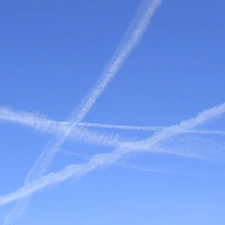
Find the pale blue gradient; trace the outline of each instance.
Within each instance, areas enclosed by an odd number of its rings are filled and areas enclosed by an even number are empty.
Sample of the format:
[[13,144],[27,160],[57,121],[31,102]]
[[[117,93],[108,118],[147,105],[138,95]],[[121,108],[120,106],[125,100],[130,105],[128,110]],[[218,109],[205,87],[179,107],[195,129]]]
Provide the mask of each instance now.
[[[224,135],[185,133],[161,142],[152,149],[154,153],[128,154],[123,159],[109,167],[100,168],[84,176],[68,180],[60,184],[48,187],[34,194],[25,213],[13,223],[17,225],[40,224],[46,225],[55,224],[82,224],[93,225],[114,224],[168,225],[210,224],[222,225],[225,220],[225,203],[224,190],[225,186]],[[0,2],[0,16],[1,26],[0,47],[1,51],[0,58],[0,105],[27,112],[38,111],[53,120],[63,121],[72,109],[77,106],[99,77],[118,46],[141,1],[135,0],[51,1],[22,1]],[[203,0],[192,1],[164,0],[154,15],[151,23],[136,49],[132,52],[119,72],[90,110],[83,122],[137,126],[169,126],[193,117],[203,110],[219,105],[225,101],[224,83],[225,37],[225,2],[217,0],[213,1]],[[24,180],[35,161],[48,142],[55,139],[54,133],[38,132],[25,126],[1,121],[0,126],[1,141],[0,174],[1,180],[0,195],[8,194],[23,186]],[[57,172],[69,164],[82,163],[95,154],[112,152],[115,148],[79,140],[70,139],[64,143],[52,162],[48,172]],[[155,131],[122,130],[85,127],[88,131],[132,141],[146,139]],[[215,130],[224,131],[224,116],[201,125],[198,129],[209,131]],[[0,224],[3,224],[6,216],[15,206],[15,202],[0,207]],[[172,154],[156,153],[161,149],[195,155],[197,157],[186,157]]]

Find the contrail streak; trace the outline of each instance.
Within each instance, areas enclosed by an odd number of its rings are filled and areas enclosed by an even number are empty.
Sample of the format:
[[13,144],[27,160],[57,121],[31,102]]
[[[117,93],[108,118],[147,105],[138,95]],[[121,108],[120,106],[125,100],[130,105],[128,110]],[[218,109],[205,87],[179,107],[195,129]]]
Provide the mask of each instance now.
[[42,177],[27,184],[23,187],[11,193],[4,195],[0,197],[0,205],[3,205],[15,200],[29,196],[38,191],[49,185],[59,183],[71,177],[79,176],[84,175],[89,172],[101,166],[105,165],[109,165],[115,162],[126,154],[133,152],[149,151],[151,147],[161,141],[179,134],[182,133],[182,129],[191,129],[202,124],[207,121],[214,118],[219,116],[225,113],[225,103],[207,110],[206,110],[199,114],[194,118],[180,122],[179,124],[173,125],[158,132],[157,132],[152,136],[144,140],[136,142],[130,142],[124,143],[117,147],[113,152],[104,154],[96,154],[86,163],[79,164],[66,166],[63,170],[54,173],[50,173]]
[[[37,130],[37,131],[41,131],[47,133],[51,133],[55,135],[59,135],[59,136],[63,135],[66,131],[71,125],[71,123],[64,121],[56,121],[48,118],[36,112],[31,113],[22,111],[14,110],[13,110],[9,108],[0,106],[0,121],[5,122],[11,122],[25,126],[27,126]],[[71,135],[75,132],[76,132],[77,127],[90,127],[103,128],[112,129],[133,130],[154,131],[159,130],[166,127],[162,126],[131,126],[115,125],[109,124],[93,123],[77,122],[76,125],[76,129],[74,129]],[[79,133],[79,129],[77,132]]]
[[[50,163],[53,157],[57,152],[60,147],[69,136],[76,126],[77,123],[82,121],[82,120],[89,111],[98,98],[103,92],[106,87],[113,78],[124,62],[130,53],[137,45],[142,35],[146,29],[155,11],[160,4],[162,0],[155,0],[151,1],[143,1],[138,11],[137,15],[132,22],[130,27],[127,32],[124,39],[121,44],[118,48],[115,54],[112,59],[106,67],[97,83],[94,86],[87,95],[76,110],[68,117],[67,121],[71,123],[71,124],[61,137],[54,141],[49,143],[47,147],[41,154],[30,171],[28,175],[25,180],[25,185],[29,182],[36,178],[35,174],[43,174]],[[8,215],[4,223],[6,224],[10,215]]]
[[156,131],[164,128],[164,126],[138,126],[122,125],[105,124],[97,123],[81,123],[78,125],[86,127],[95,127],[99,128],[114,129],[127,130],[146,131]]
[[[60,122],[52,120],[38,113],[30,113],[22,111],[14,110],[4,107],[0,107],[0,121],[7,122],[14,122],[14,123],[29,127],[43,133],[53,134],[55,137],[61,136],[65,133],[70,125],[68,122]],[[76,126],[73,130],[69,136],[77,141],[80,141],[98,145],[103,145],[107,146],[114,147],[125,139],[121,140],[118,136],[106,134],[101,133],[101,134],[95,131],[91,131],[83,128],[83,126]]]
[[[56,121],[48,118],[44,116],[39,113],[32,113],[10,109],[10,108],[0,106],[0,121],[7,122],[11,122],[32,128],[38,131],[55,135],[60,136],[64,134],[70,125],[70,122],[60,121]],[[75,138],[75,140],[89,142],[93,144],[102,144],[110,146],[116,146],[114,145],[120,141],[118,139],[112,136],[108,135],[104,135],[97,132],[86,130],[81,127],[89,127],[111,129],[131,130],[140,131],[156,131],[161,130],[167,126],[142,126],[120,125],[96,123],[79,122],[73,131],[70,135],[71,138]],[[197,129],[193,130],[183,130],[183,132],[190,133],[202,134],[206,134],[225,135],[225,131],[217,130],[202,130]]]
[[[130,26],[121,44],[118,48],[115,54],[112,59],[106,67],[102,75],[98,81],[84,99],[76,110],[68,117],[67,122],[69,122],[69,126],[65,129],[63,134],[56,141],[50,142],[45,150],[44,150],[42,156],[45,152],[47,158],[43,156],[42,167],[43,172],[49,164],[53,156],[55,155],[59,148],[64,142],[71,134],[77,126],[77,123],[81,122],[81,121],[88,112],[97,99],[112,79],[130,53],[135,47],[138,43],[142,35],[147,27],[154,12],[161,2],[161,0],[147,1],[145,0],[141,5],[136,16]],[[31,171],[36,170],[36,166],[34,165]]]
[[81,105],[80,110],[76,110],[71,116],[73,121],[74,115],[75,115],[77,121],[81,121],[96,101],[97,99],[103,92],[106,87],[112,80],[115,75],[121,67],[126,59],[134,48],[136,47],[139,42],[149,23],[155,11],[160,4],[162,0],[155,0],[151,1],[147,0],[144,0],[139,9],[137,14],[131,24],[125,36],[122,41],[111,60],[107,65],[100,78],[88,94]]

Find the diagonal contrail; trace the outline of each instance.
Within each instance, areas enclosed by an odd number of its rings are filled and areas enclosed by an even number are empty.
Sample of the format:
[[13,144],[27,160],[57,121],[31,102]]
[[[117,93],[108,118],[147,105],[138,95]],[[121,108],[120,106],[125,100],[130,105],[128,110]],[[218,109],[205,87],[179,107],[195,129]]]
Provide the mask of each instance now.
[[[14,122],[15,123],[30,127],[38,131],[41,131],[45,133],[49,133],[58,136],[62,135],[70,124],[67,122],[63,122],[55,121],[36,113],[31,113],[20,111],[14,110],[4,107],[0,107],[0,121]],[[88,127],[97,127],[111,129],[134,129],[138,131],[141,129],[144,130],[161,130],[167,127],[151,127],[143,126],[145,127],[139,126],[127,126],[107,124],[91,123],[78,123],[77,125],[71,134],[71,138],[77,141],[86,142],[90,144],[102,145],[105,146],[114,147],[118,146],[123,142],[130,140],[132,138],[122,138],[122,139],[118,136],[105,134],[87,130],[82,128],[83,126]],[[168,149],[163,148],[163,150],[152,148],[152,152],[166,152],[169,154],[174,154],[187,157],[201,157],[198,155],[194,154],[187,154],[184,150],[179,151],[175,151]],[[209,134],[220,135],[225,135],[225,131],[221,131],[199,130],[193,129],[191,130],[182,130],[183,133]]]
[[97,99],[103,92],[106,87],[112,80],[115,75],[122,66],[124,62],[131,52],[136,47],[139,42],[149,23],[155,11],[161,3],[161,0],[144,0],[140,6],[137,13],[124,37],[122,41],[111,60],[107,65],[101,76],[97,82],[84,99],[80,106],[70,117],[73,122],[75,117],[77,121],[81,121],[96,101]]
[[58,150],[59,148],[70,135],[74,130],[77,126],[77,123],[81,121],[88,112],[93,105],[109,83],[113,78],[128,56],[130,52],[134,49],[148,25],[152,16],[153,16],[154,12],[159,5],[161,1],[157,0],[150,1],[144,0],[139,9],[137,15],[131,24],[121,44],[118,48],[115,54],[112,59],[108,64],[103,72],[103,73],[97,82],[80,104],[70,115],[66,121],[70,123],[66,130],[65,128],[64,134],[60,136],[57,140],[49,144],[47,148],[46,152],[48,152],[46,160],[42,161],[43,167],[42,169],[44,170],[50,162],[52,158]]
[[214,118],[220,116],[225,113],[225,103],[221,104],[221,105],[205,110],[194,118],[180,122],[179,124],[173,125],[158,132],[157,132],[152,136],[144,140],[136,142],[130,142],[124,143],[119,146],[111,153],[99,154],[94,155],[87,163],[66,166],[65,168],[58,172],[50,173],[25,185],[25,186],[13,192],[0,197],[0,206],[16,200],[22,198],[29,196],[49,185],[59,183],[66,180],[71,177],[81,176],[101,166],[105,165],[109,165],[115,162],[123,157],[124,155],[132,152],[149,151],[150,148],[159,142],[166,139],[181,133],[183,129],[191,129],[204,123],[209,120]]
[[[137,45],[142,35],[146,29],[155,11],[160,4],[162,0],[154,0],[150,1],[144,0],[139,9],[137,15],[132,22],[125,37],[112,59],[106,67],[102,75],[98,81],[84,99],[76,110],[68,117],[67,121],[71,124],[61,137],[52,142],[50,142],[41,154],[30,171],[25,180],[25,185],[37,178],[37,176],[44,174],[45,170],[60,147],[69,136],[76,126],[77,123],[82,121],[85,116],[109,83],[113,78],[124,62],[130,53]],[[12,214],[9,214],[6,218],[4,224],[7,224],[8,220]],[[15,208],[19,208],[18,205],[23,205],[23,201],[20,201]]]

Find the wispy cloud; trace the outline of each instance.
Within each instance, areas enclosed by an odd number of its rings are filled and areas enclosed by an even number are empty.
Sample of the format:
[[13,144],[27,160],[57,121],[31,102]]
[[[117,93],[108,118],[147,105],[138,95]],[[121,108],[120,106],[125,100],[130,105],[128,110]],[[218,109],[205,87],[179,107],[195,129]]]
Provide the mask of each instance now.
[[182,133],[182,129],[191,129],[204,123],[209,120],[222,115],[225,111],[225,103],[215,107],[214,107],[204,111],[195,117],[188,120],[185,120],[178,124],[166,128],[161,131],[157,132],[153,135],[145,140],[134,142],[123,143],[111,153],[99,154],[94,155],[87,163],[66,166],[63,170],[53,173],[49,173],[49,174],[31,182],[27,184],[23,187],[14,192],[5,195],[0,197],[0,205],[3,205],[15,200],[29,196],[38,191],[49,185],[61,182],[69,178],[84,175],[101,166],[105,165],[109,165],[115,162],[120,159],[126,154],[133,152],[141,152],[150,151],[151,147],[155,145],[161,141],[179,134]]
[[[98,81],[90,91],[81,103],[70,115],[67,120],[70,124],[68,128],[64,132],[64,134],[54,141],[49,142],[47,146],[41,154],[30,171],[25,180],[25,186],[30,184],[28,183],[32,181],[37,182],[34,180],[36,176],[44,173],[47,167],[51,161],[54,155],[56,154],[60,147],[69,136],[77,125],[77,123],[82,121],[82,120],[89,111],[98,98],[102,93],[112,79],[123,64],[125,60],[138,43],[142,35],[146,29],[149,22],[155,11],[160,4],[161,0],[146,1],[144,0],[139,9],[137,15],[132,22],[125,36],[117,50],[112,59],[106,67],[102,75]],[[9,219],[10,215],[6,218]],[[6,224],[7,220],[3,223]],[[70,169],[68,166],[68,172]],[[21,201],[20,204],[24,204]]]

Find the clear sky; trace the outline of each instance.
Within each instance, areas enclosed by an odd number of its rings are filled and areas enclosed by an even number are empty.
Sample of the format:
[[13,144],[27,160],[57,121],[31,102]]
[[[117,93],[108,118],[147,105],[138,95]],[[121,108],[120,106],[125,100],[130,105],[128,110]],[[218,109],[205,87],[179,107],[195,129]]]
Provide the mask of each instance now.
[[[65,0],[13,1],[0,2],[1,33],[0,38],[0,150],[0,178],[0,224],[9,225],[50,225],[73,224],[98,225],[150,225],[200,225],[223,225],[225,220],[225,146],[225,104],[224,77],[225,67],[225,0],[198,0],[194,1],[182,0],[163,0],[156,10],[152,5],[156,4],[160,1],[143,0],[144,5],[136,16],[141,0],[102,0],[80,1]],[[111,60],[119,55],[129,43],[132,48],[121,61],[121,66],[101,93],[93,100],[93,94],[96,90],[96,81],[107,73],[107,68],[116,67]],[[12,194],[25,185],[24,197],[28,192],[27,185],[36,186],[35,181],[41,186],[45,180],[50,184],[38,189],[28,198],[12,201],[8,200]],[[135,46],[130,41],[133,33],[137,31],[143,23],[142,17],[148,8],[153,10],[151,20],[145,32],[141,32]],[[74,175],[56,183],[52,181],[61,178],[65,167],[72,164],[76,165]],[[73,122],[82,123],[78,127],[74,126],[68,131],[68,124]],[[120,125],[119,127],[102,128],[103,124]],[[93,101],[89,108],[85,105],[88,100]],[[156,126],[171,126],[157,130]],[[83,109],[85,113],[77,119]],[[123,37],[130,25],[127,36]],[[7,204],[2,203],[3,199],[7,199]],[[51,150],[55,150],[55,154],[50,155]],[[54,179],[49,176],[53,171]],[[40,180],[43,175],[48,175],[44,179]]]

